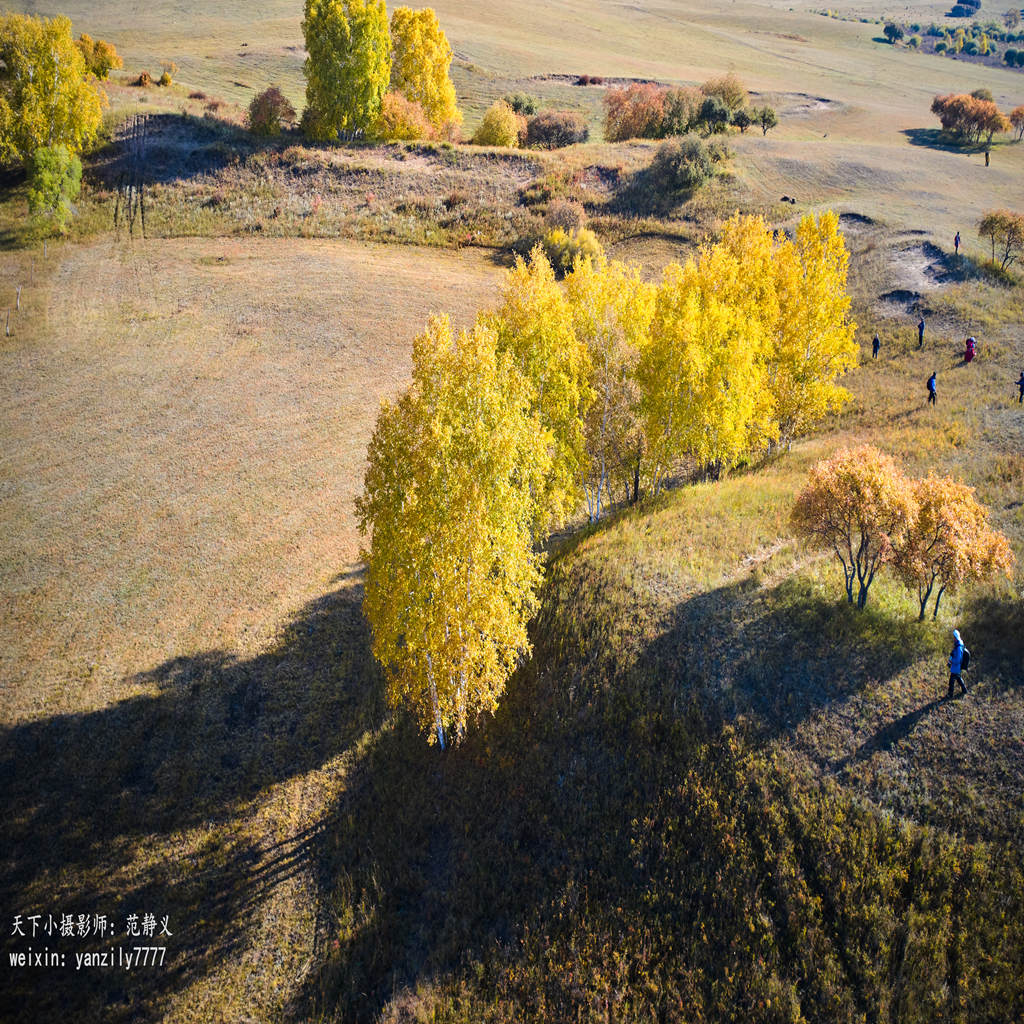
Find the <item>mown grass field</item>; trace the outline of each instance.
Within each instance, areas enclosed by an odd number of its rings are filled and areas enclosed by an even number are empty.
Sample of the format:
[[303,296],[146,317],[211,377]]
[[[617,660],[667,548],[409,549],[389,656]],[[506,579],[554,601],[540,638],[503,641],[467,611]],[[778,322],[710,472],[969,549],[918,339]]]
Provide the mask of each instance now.
[[[620,211],[617,190],[643,171],[655,143],[593,144],[557,154],[255,144],[187,98],[194,88],[243,106],[255,90],[275,80],[302,106],[300,8],[295,4],[29,4],[34,13],[68,12],[77,30],[114,40],[129,65],[112,94],[116,111],[159,110],[148,240],[111,231],[117,140],[93,158],[73,240],[41,247],[26,237],[18,187],[0,201],[0,309],[24,286],[11,337],[0,337],[0,773],[4,812],[0,901],[5,913],[169,914],[169,966],[149,974],[3,972],[0,1018],[132,1021],[1024,1020],[1022,577],[1024,554],[1024,420],[1011,385],[1024,366],[1024,286],[992,283],[972,227],[984,208],[1021,205],[1024,145],[997,146],[991,163],[938,146],[928,108],[932,94],[988,86],[1004,108],[1024,102],[1024,76],[878,46],[878,27],[772,4],[542,4],[438,3],[470,129],[492,98],[517,88],[587,111],[598,140],[601,88],[578,88],[555,76],[584,73],[694,82],[733,69],[783,116],[775,133],[733,136],[727,174],[678,210]],[[360,563],[352,509],[378,404],[408,379],[411,340],[433,310],[464,323],[497,295],[505,247],[532,224],[522,191],[559,181],[582,199],[610,249],[655,276],[739,206],[787,227],[805,210],[842,210],[861,347],[879,330],[883,353],[850,375],[851,407],[812,437],[719,483],[685,487],[554,543],[532,660],[512,681],[501,711],[444,758],[383,704],[360,605]],[[882,579],[861,616],[843,606],[837,570],[793,541],[787,513],[811,463],[842,445],[864,440],[897,454],[912,473],[949,472],[976,486],[1019,557],[1014,580],[947,600],[937,622],[918,625],[912,600]],[[958,622],[976,659],[969,698],[941,702],[949,631]],[[165,58],[180,64],[174,90],[136,90],[122,83]],[[968,367],[958,357],[966,333],[979,336],[980,357]],[[939,371],[939,407],[925,408],[924,379]],[[942,4],[913,5],[913,20],[942,20]],[[850,18],[884,13],[871,3],[838,8]],[[930,325],[922,352],[913,325],[922,313]],[[949,252],[959,228],[967,257]]]

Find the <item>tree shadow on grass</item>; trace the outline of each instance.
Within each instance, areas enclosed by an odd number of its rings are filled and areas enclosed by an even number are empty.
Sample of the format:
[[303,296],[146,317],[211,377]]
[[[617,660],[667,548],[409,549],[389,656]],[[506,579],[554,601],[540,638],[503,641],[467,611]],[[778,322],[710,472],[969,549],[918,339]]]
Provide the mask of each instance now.
[[965,145],[953,140],[939,129],[935,128],[910,128],[901,131],[911,145],[964,155],[974,154],[984,152],[985,146]]
[[[289,1012],[289,1019],[375,1020],[394,999],[415,1004],[417,988],[467,972],[502,973],[501,962],[520,956],[526,933],[538,920],[557,930],[567,893],[584,893],[592,906],[647,915],[641,901],[650,877],[635,856],[635,828],[692,767],[694,752],[702,742],[720,750],[727,727],[739,728],[757,745],[789,729],[817,708],[898,672],[920,653],[918,634],[869,611],[857,613],[793,581],[762,591],[744,580],[680,603],[656,639],[633,657],[576,634],[569,622],[547,608],[542,632],[535,631],[535,658],[514,676],[497,714],[472,730],[461,747],[441,753],[401,717],[367,749],[332,817],[315,866],[321,910],[322,959]],[[697,983],[710,991],[723,980],[710,974]],[[561,612],[579,622],[571,607]]]
[[[106,914],[118,929],[116,944],[167,944],[167,966],[149,971],[50,971],[43,987],[38,971],[12,972],[4,983],[19,1010],[5,1019],[42,1020],[66,1012],[79,1019],[132,1020],[156,1018],[167,995],[215,968],[242,948],[255,909],[280,882],[305,869],[323,834],[316,827],[282,839],[264,837],[250,819],[268,788],[315,769],[346,749],[383,717],[381,697],[361,610],[361,584],[351,577],[338,579],[338,588],[302,609],[270,651],[247,660],[216,651],[176,658],[129,681],[158,690],[96,711],[25,722],[0,732],[0,782],[4,795],[4,850],[0,881],[3,907],[8,914]],[[144,940],[124,937],[127,914],[169,915],[172,938]],[[63,951],[71,965],[74,953],[108,948],[110,939],[45,937],[18,941]]]

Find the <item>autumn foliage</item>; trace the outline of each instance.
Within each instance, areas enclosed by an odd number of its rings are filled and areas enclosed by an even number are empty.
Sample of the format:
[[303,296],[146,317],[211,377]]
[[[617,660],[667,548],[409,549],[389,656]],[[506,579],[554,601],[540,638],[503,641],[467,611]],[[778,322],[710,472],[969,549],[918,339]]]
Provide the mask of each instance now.
[[446,321],[433,319],[414,349],[413,384],[397,404],[383,406],[370,449],[364,494],[358,505],[361,528],[369,538],[366,614],[374,633],[374,650],[389,674],[392,701],[410,705],[439,742],[461,733],[474,715],[494,709],[508,675],[528,648],[525,633],[539,576],[533,546],[584,504],[592,522],[616,500],[630,501],[661,488],[681,461],[706,467],[713,476],[780,439],[801,432],[847,399],[835,379],[856,360],[845,290],[846,257],[835,214],[804,218],[793,241],[775,236],[760,217],[733,217],[720,240],[684,266],[671,265],[658,285],[644,283],[638,270],[580,246],[563,285],[541,246],[508,272],[498,307],[481,313],[474,328],[454,338]]
[[984,135],[986,143],[990,143],[995,134],[1010,131],[1012,126],[1010,120],[1000,112],[994,101],[967,94],[951,94],[935,97],[931,106],[932,113],[939,117],[943,132],[962,142],[977,144]]
[[922,480],[907,478],[892,459],[868,444],[852,450],[843,450],[815,466],[793,509],[792,524],[797,533],[815,547],[833,553],[843,568],[847,600],[863,609],[870,585],[883,567],[890,564],[904,584],[917,594],[919,617],[923,621],[929,600],[935,594],[933,617],[937,616],[942,595],[970,581],[988,580],[1011,570],[1014,559],[1006,538],[988,525],[988,511],[976,501],[973,489],[951,479],[932,475]]

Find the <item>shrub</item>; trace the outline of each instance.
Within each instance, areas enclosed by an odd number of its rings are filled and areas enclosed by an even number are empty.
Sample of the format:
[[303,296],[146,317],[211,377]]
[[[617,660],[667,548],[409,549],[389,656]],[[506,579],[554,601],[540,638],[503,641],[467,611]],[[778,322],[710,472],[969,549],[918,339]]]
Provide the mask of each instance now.
[[137,79],[132,84],[137,87],[150,87],[153,83],[152,77],[148,71],[142,71]]
[[167,87],[174,83],[171,75],[168,71],[164,71],[161,75],[157,82],[157,85],[163,87]]
[[949,15],[950,17],[961,18],[971,17],[974,13],[973,9],[962,4],[957,4],[952,7]]
[[732,123],[741,130],[743,134],[754,122],[751,112],[747,108],[742,108],[733,115]]
[[882,31],[891,44],[895,44],[896,41],[904,37],[904,33],[902,28],[894,23],[887,23]]
[[188,98],[194,100],[205,101],[207,98],[206,94],[201,91],[197,90],[190,92]]
[[388,92],[383,98],[380,113],[371,128],[372,135],[377,138],[390,141],[427,139],[434,138],[435,131],[421,105],[417,102],[411,101],[400,92]]
[[968,55],[974,55],[978,54],[979,50],[978,44],[974,40],[970,40],[965,43],[962,51]]
[[752,109],[752,114],[756,123],[762,128],[763,135],[767,136],[767,132],[772,128],[776,127],[778,123],[778,118],[774,108],[767,106]]
[[534,97],[521,91],[504,96],[502,101],[508,105],[515,113],[526,116],[531,116],[537,112],[538,100]]
[[700,109],[699,120],[711,133],[725,131],[731,120],[731,112],[725,101],[715,94],[706,97]]
[[158,81],[158,85],[165,87],[170,86],[173,82],[173,75],[177,73],[179,67],[172,61],[165,61],[161,63],[162,73]]
[[51,222],[59,231],[64,232],[73,212],[73,203],[80,191],[82,168],[79,158],[65,145],[59,144],[51,147],[40,147],[33,154],[28,163],[28,198],[30,214]]
[[920,46],[921,40],[920,36],[915,34],[908,39],[908,46],[916,49]]
[[703,184],[712,174],[712,158],[707,146],[696,136],[690,136],[668,140],[660,145],[651,163],[650,174],[659,187],[667,191],[693,190]]
[[578,258],[597,258],[603,251],[594,233],[588,229],[582,228],[570,233],[560,228],[554,228],[546,233],[542,241],[542,245],[549,262],[554,269],[562,274],[569,273]]
[[704,96],[720,98],[730,112],[738,110],[747,104],[749,97],[746,89],[741,80],[733,72],[724,76],[706,81],[700,87]]
[[545,226],[549,229],[559,228],[571,235],[585,227],[586,223],[586,213],[581,203],[572,200],[557,198],[549,203],[544,218]]
[[117,53],[114,45],[103,40],[94,40],[88,35],[83,33],[75,44],[82,54],[89,72],[99,79],[106,80],[111,70],[123,68],[123,60]]
[[654,138],[660,136],[664,113],[664,91],[652,83],[634,83],[625,89],[610,89],[604,97],[605,113],[605,136],[608,141],[620,141],[633,138]]
[[589,75],[584,74],[579,77],[576,84],[582,86],[588,86],[591,80]]
[[548,111],[529,118],[527,129],[527,144],[549,149],[559,148],[587,141],[590,134],[582,115],[569,111]]
[[943,41],[940,41],[935,44],[935,52],[939,54],[944,54],[947,50],[947,43]]
[[472,140],[474,144],[484,146],[516,147],[520,140],[520,121],[510,106],[502,101],[496,101],[485,113],[483,119]]
[[278,136],[283,127],[289,127],[294,123],[296,115],[295,109],[277,86],[271,86],[251,99],[248,111],[248,128],[255,134],[263,136]]
[[669,88],[663,95],[663,114],[660,135],[665,136],[685,135],[696,128],[699,122],[700,110],[705,98],[701,90],[693,87]]

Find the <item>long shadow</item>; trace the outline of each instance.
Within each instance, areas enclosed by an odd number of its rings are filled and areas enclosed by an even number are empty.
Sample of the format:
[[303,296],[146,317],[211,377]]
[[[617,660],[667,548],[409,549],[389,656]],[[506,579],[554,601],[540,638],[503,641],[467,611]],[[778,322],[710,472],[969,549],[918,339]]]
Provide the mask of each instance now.
[[834,769],[835,774],[840,775],[846,768],[861,761],[869,759],[877,753],[889,751],[899,742],[907,738],[923,718],[941,706],[944,698],[936,698],[902,716],[881,729],[868,739],[851,755],[836,762]]
[[961,154],[971,154],[983,152],[987,148],[982,145],[962,144],[954,140],[937,128],[910,128],[901,131],[911,145]]
[[[118,927],[118,944],[146,941],[124,937],[127,914],[169,916],[173,937],[149,942],[168,946],[168,965],[148,972],[50,971],[42,987],[38,971],[10,972],[4,983],[12,1009],[0,1014],[10,1020],[48,1020],[59,1011],[80,1019],[137,1020],[158,1016],[160,999],[223,962],[244,944],[252,910],[279,883],[305,868],[323,835],[316,830],[270,842],[241,823],[267,788],[314,769],[344,750],[383,717],[382,700],[361,609],[361,586],[357,578],[338,579],[338,588],[307,606],[294,618],[272,650],[246,661],[217,651],[176,658],[126,682],[157,690],[93,712],[63,715],[17,725],[0,732],[0,786],[3,792],[4,845],[0,879],[0,903],[10,914],[103,914]],[[62,938],[37,934],[34,944],[72,954],[110,945],[97,937]]]
[[[329,822],[314,868],[320,890],[322,962],[290,1009],[289,1019],[375,1020],[392,999],[410,999],[419,985],[517,954],[532,921],[547,920],[555,930],[568,894],[583,893],[593,907],[632,907],[637,914],[651,875],[636,856],[634,824],[650,819],[705,745],[724,751],[723,730],[732,725],[758,741],[786,731],[816,708],[899,670],[918,654],[919,641],[899,624],[822,599],[797,582],[762,591],[736,582],[681,603],[656,640],[630,657],[609,649],[583,653],[587,640],[573,633],[576,605],[543,613],[535,632],[535,658],[514,676],[497,714],[471,731],[463,745],[442,754],[401,717],[367,751]],[[710,991],[723,980],[710,975],[699,982]],[[679,929],[680,908],[665,909]],[[594,594],[572,596],[589,605]],[[701,923],[695,910],[686,927]]]

